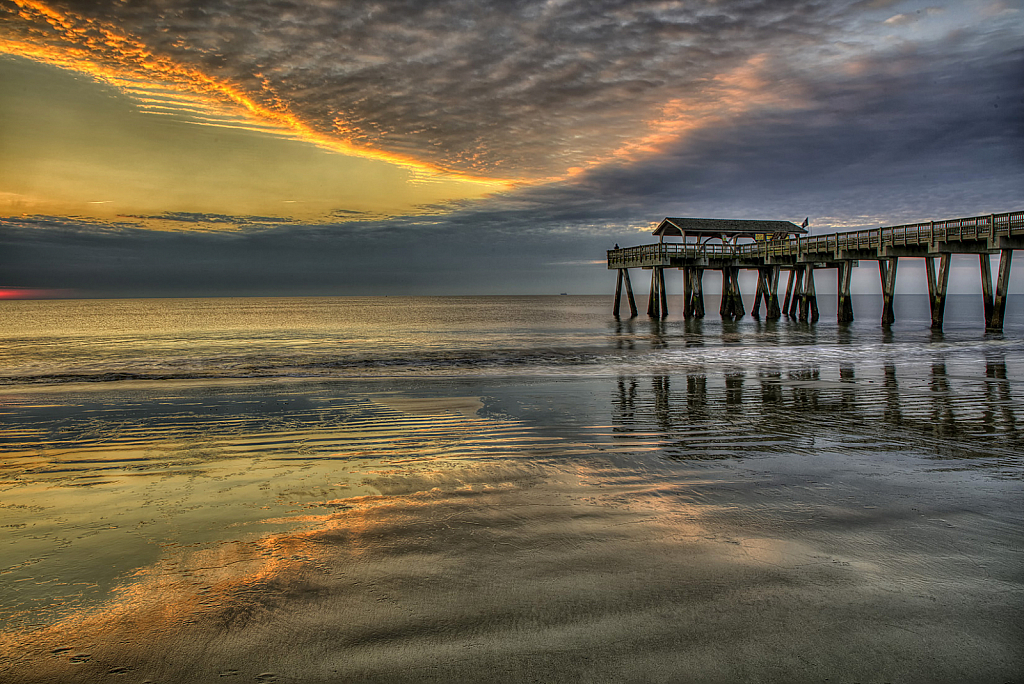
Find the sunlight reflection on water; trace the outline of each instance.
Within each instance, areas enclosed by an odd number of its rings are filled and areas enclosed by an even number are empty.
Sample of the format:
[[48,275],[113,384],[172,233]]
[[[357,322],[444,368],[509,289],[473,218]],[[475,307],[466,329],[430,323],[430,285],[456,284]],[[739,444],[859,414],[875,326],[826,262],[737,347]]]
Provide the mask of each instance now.
[[[613,323],[602,338],[598,373],[576,362],[528,372],[309,379],[150,381],[16,384],[3,390],[0,604],[0,656],[13,681],[202,681],[223,676],[282,681],[468,681],[520,681],[543,674],[550,680],[697,680],[858,678],[906,681],[1009,680],[1021,671],[1021,498],[1024,467],[1020,403],[1022,346],[1018,340],[970,334],[922,343],[916,331],[886,341],[872,333],[840,340],[837,332],[741,327],[735,345],[720,329],[703,336],[649,324],[616,333]],[[952,645],[977,644],[968,654]]]

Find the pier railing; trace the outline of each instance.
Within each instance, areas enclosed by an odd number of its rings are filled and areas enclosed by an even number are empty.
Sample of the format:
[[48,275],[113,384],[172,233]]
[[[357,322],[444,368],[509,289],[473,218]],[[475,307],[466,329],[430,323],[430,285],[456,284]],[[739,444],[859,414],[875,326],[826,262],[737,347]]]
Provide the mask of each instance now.
[[648,262],[663,262],[666,266],[672,257],[688,259],[707,258],[729,258],[741,256],[742,245],[707,244],[703,245],[672,243],[657,243],[608,251],[608,264],[610,268],[633,266],[642,261],[646,266]]
[[674,259],[691,260],[712,260],[727,259],[750,260],[821,255],[836,259],[844,252],[855,253],[874,250],[881,256],[887,247],[933,246],[942,243],[981,243],[992,244],[1000,238],[1024,237],[1024,211],[938,221],[934,221],[820,235],[789,237],[763,240],[739,245],[682,243],[661,243],[609,250],[607,254],[609,268],[618,268],[644,266],[669,266]]

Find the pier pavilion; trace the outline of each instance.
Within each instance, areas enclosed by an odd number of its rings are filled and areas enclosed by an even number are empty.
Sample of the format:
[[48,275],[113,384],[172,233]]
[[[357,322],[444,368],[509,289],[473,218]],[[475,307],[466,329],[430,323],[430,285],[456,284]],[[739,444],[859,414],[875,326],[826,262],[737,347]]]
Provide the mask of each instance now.
[[[784,313],[805,322],[819,320],[814,281],[816,270],[836,269],[838,284],[838,319],[840,323],[854,321],[850,287],[852,270],[862,261],[877,261],[883,296],[882,325],[895,321],[893,303],[899,258],[923,258],[925,262],[933,330],[942,326],[951,255],[956,254],[979,254],[985,327],[994,332],[1002,329],[1013,250],[1024,248],[1024,212],[1013,212],[809,236],[805,229],[787,221],[665,218],[654,232],[659,243],[607,251],[607,267],[618,271],[613,314],[618,317],[623,283],[632,317],[638,314],[628,271],[631,267],[653,271],[647,313],[655,319],[668,316],[664,268],[683,270],[683,317],[704,318],[703,276],[705,269],[722,271],[723,292],[720,313],[724,319],[736,319],[745,315],[738,279],[739,269],[757,270],[758,280],[751,316],[759,317],[760,303],[764,299],[767,320],[778,320]],[[781,271],[789,272],[784,296],[780,307],[778,289]],[[988,258],[995,253],[1001,256],[994,283]],[[665,237],[680,237],[682,242],[666,242]]]

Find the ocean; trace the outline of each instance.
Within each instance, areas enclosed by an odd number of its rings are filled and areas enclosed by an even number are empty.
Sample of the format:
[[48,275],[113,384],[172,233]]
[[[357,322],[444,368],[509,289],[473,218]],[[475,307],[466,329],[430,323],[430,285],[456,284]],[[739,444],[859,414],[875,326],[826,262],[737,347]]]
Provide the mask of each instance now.
[[680,321],[681,300],[670,297],[670,319],[614,319],[606,296],[244,298],[0,301],[0,680],[7,682],[681,682],[999,682],[1024,681],[1024,297],[1011,295],[1003,333],[985,334],[979,295],[949,297],[944,332],[930,331],[926,296],[899,295],[894,326],[880,327],[880,297],[856,296],[854,324],[838,325],[833,298],[821,295],[819,323],[718,320],[713,296],[704,321]]

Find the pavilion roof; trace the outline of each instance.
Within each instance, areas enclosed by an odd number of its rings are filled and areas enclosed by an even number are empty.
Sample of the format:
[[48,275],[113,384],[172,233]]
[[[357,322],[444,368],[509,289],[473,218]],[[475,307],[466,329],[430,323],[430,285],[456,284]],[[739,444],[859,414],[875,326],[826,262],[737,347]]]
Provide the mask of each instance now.
[[788,221],[731,219],[685,218],[666,217],[652,234],[656,236],[681,236],[686,235],[720,237],[753,236],[757,234],[806,234],[808,230]]

